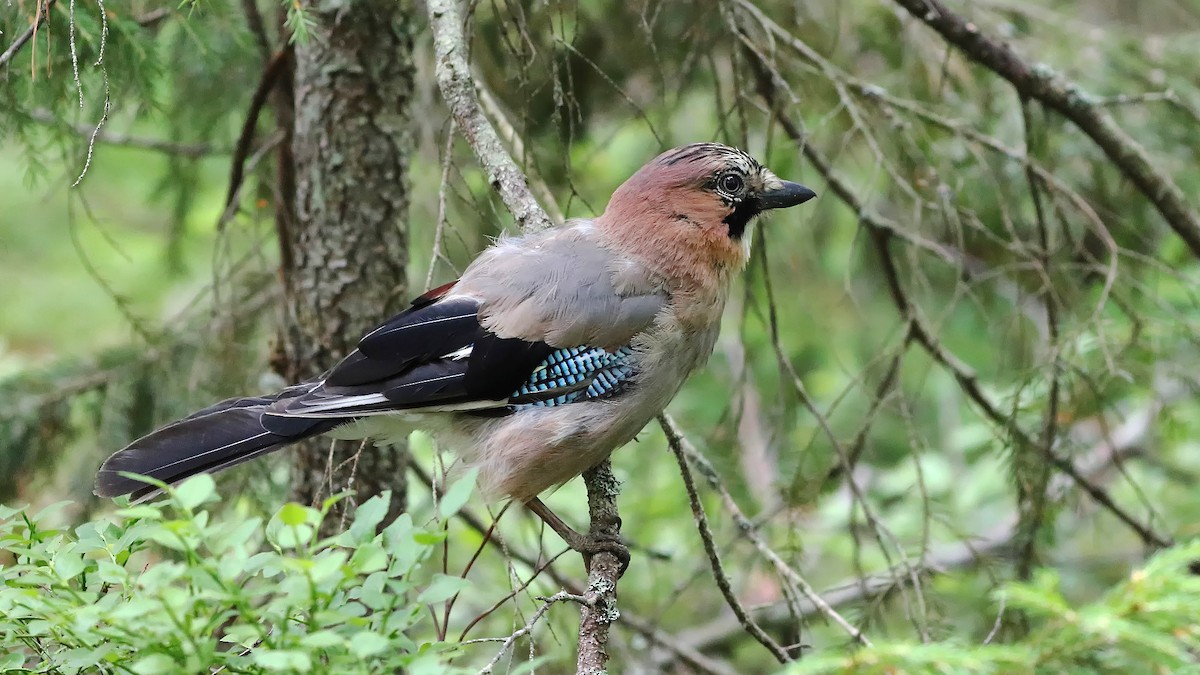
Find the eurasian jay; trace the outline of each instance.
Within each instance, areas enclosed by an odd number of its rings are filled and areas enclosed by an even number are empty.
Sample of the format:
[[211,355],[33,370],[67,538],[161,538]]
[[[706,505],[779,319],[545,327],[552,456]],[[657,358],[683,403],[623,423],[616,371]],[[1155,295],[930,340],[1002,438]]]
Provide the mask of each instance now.
[[602,215],[541,232],[499,239],[470,264],[459,279],[423,294],[406,310],[365,335],[351,354],[321,376],[268,395],[227,399],[151,433],[110,456],[98,471],[95,493],[106,498],[130,493],[136,499],[152,496],[158,489],[122,473],[142,474],[173,484],[198,473],[219,471],[325,432],[340,438],[403,439],[414,427],[426,430],[467,465],[479,467],[478,484],[486,496],[519,499],[550,524],[568,544],[586,554],[609,549],[628,561],[628,551],[574,532],[545,507],[537,496],[594,466],[631,439],[671,401],[689,374],[704,363],[713,351],[731,280],[748,262],[750,222],[763,211],[802,204],[816,195],[810,188],[780,179],[744,151],[714,143],[696,143],[669,150],[645,165],[615,191]]

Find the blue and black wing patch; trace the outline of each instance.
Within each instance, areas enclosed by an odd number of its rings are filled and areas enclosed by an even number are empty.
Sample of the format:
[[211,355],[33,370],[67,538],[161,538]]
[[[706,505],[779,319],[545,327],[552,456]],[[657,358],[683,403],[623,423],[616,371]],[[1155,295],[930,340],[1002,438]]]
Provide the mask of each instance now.
[[128,472],[147,475],[172,485],[195,474],[219,471],[367,416],[415,409],[457,411],[483,415],[509,415],[523,409],[554,406],[614,396],[626,387],[633,373],[633,353],[628,347],[612,352],[590,347],[557,348],[542,342],[501,338],[487,331],[479,322],[480,302],[470,297],[449,295],[452,283],[420,296],[411,307],[364,337],[356,350],[324,375],[266,396],[227,399],[147,435],[111,456],[99,471],[95,491],[100,497],[130,494],[139,499],[152,496],[158,489],[122,474]]
[[628,346],[612,352],[593,347],[580,346],[560,349],[550,354],[534,371],[527,381],[509,397],[510,407],[517,409],[528,407],[552,407],[587,400],[608,398],[620,393],[624,389],[634,372],[632,360],[633,352]]
[[479,321],[480,301],[467,296],[450,296],[421,302],[365,335],[354,352],[323,376],[323,381],[303,394],[274,406],[264,417],[264,426],[269,430],[275,425],[274,417],[349,418],[418,409],[472,412],[491,415],[506,415],[528,407],[548,407],[586,400],[608,398],[622,391],[633,373],[633,351],[627,347],[612,352],[589,346],[558,348],[539,341],[499,337],[485,329]]

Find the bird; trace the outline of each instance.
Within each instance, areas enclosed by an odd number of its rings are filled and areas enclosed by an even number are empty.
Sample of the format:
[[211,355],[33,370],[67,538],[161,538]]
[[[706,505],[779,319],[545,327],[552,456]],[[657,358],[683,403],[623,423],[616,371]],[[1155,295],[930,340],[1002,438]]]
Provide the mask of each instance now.
[[404,439],[414,429],[424,429],[468,467],[478,467],[477,485],[485,497],[521,501],[588,561],[597,551],[610,551],[628,566],[628,548],[611,537],[579,534],[548,509],[538,496],[595,466],[632,439],[674,398],[684,381],[712,355],[731,283],[749,260],[752,221],[766,211],[799,205],[817,196],[811,188],[781,179],[744,150],[704,141],[669,149],[645,164],[615,190],[601,215],[537,232],[498,238],[463,271],[460,278],[423,293],[406,309],[364,335],[350,354],[319,376],[266,395],[229,398],[158,429],[111,455],[98,470],[94,493],[103,498],[130,495],[135,501],[154,497],[160,489],[136,477],[145,475],[171,485],[199,473],[215,473],[320,434],[341,438]]

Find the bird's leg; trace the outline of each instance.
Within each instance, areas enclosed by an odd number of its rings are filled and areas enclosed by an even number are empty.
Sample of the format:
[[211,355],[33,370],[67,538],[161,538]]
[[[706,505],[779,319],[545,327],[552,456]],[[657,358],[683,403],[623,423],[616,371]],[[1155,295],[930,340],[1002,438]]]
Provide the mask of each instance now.
[[613,554],[620,563],[620,575],[624,573],[630,563],[630,554],[628,546],[621,542],[617,536],[604,533],[594,533],[582,534],[569,526],[543,503],[539,498],[535,497],[525,503],[526,507],[557,533],[570,548],[580,553],[584,558],[585,564],[590,571],[592,557],[597,553],[606,552]]

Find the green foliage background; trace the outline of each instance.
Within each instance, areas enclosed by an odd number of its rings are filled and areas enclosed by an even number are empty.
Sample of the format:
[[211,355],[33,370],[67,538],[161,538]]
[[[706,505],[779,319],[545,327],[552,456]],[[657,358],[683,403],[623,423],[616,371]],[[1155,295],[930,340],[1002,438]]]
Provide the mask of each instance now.
[[[1199,523],[1198,261],[1087,137],[1055,115],[1021,103],[1009,87],[888,2],[756,3],[778,33],[742,3],[587,2],[484,2],[475,7],[473,64],[526,146],[523,162],[571,217],[595,214],[619,181],[666,146],[714,138],[746,147],[781,175],[816,187],[819,200],[770,219],[755,231],[755,259],[735,291],[716,355],[672,405],[671,412],[775,551],[875,642],[862,651],[793,592],[743,537],[714,493],[702,493],[733,588],[781,643],[806,645],[794,672],[1147,672],[1195,668],[1195,582],[1183,572],[1198,551],[1187,543],[1143,565],[1154,546],[1046,464],[1044,447],[1069,460],[1130,517],[1164,538],[1191,541]],[[35,509],[66,498],[53,546],[7,511],[4,534],[38,552],[2,558],[9,588],[28,583],[70,542],[94,542],[102,528],[161,527],[158,519],[131,522],[89,495],[94,466],[127,440],[216,398],[276,386],[267,360],[279,324],[270,158],[254,168],[235,217],[222,221],[231,150],[263,62],[238,4],[216,1],[163,10],[150,3],[53,4],[49,21],[0,78],[0,500]],[[989,0],[948,3],[1030,60],[1073,80],[1136,139],[1189,197],[1198,193],[1200,2],[1177,1]],[[638,548],[620,592],[622,610],[743,673],[777,667],[732,619],[709,573],[674,462],[658,429],[615,455],[625,532]],[[432,83],[429,36],[418,35],[418,152],[414,159],[410,227],[413,287],[446,281],[510,222],[462,141],[446,142],[446,115]],[[467,637],[512,635],[561,584],[544,574],[524,589],[529,567],[491,546],[470,566],[479,536],[455,519],[403,596],[416,605],[433,568],[472,579],[472,592],[449,613],[449,640],[515,588]],[[901,283],[934,339],[1004,417],[1002,424],[982,414],[959,379],[911,340],[868,228],[789,138],[760,96],[747,43],[767,56],[784,110],[870,215],[890,220],[902,234],[889,245]],[[272,517],[284,499],[287,462],[272,458],[220,478],[224,501],[206,506],[223,528]],[[534,652],[564,670],[573,650],[574,609],[560,603],[512,653],[516,662]],[[618,623],[617,669],[684,670],[668,648]],[[534,558],[558,554],[562,545],[513,510],[497,528],[509,546]],[[0,6],[0,47],[26,30],[34,5]],[[571,523],[586,521],[582,487],[571,483],[548,500]],[[164,569],[203,570],[202,558],[148,542]],[[500,645],[482,642],[443,655],[463,667],[487,664]],[[74,576],[51,586],[68,609],[86,585]],[[414,643],[439,641],[431,621],[403,630]],[[417,464],[437,468],[433,449],[416,439]],[[270,534],[255,530],[245,546],[269,548]],[[567,556],[554,569],[577,578],[579,564]],[[89,139],[108,106],[106,121],[89,158]],[[149,594],[189,587],[164,578]],[[1050,179],[1029,180],[1025,156]],[[464,508],[478,514],[499,509],[473,500]],[[414,513],[433,498],[413,489]],[[265,115],[257,139],[272,137]]]

